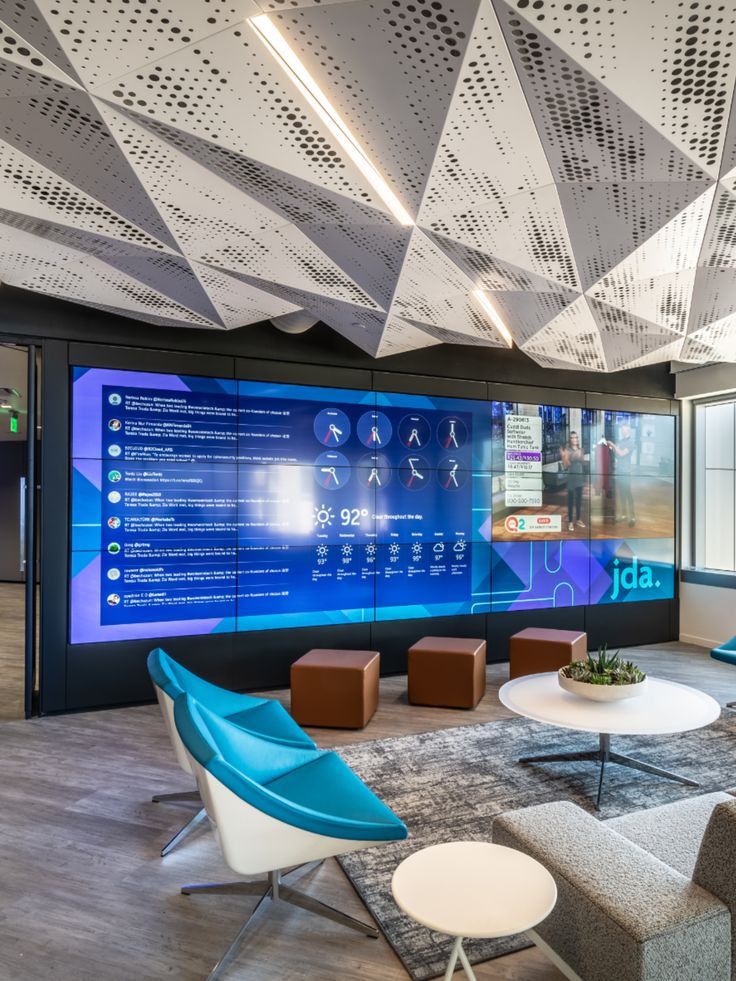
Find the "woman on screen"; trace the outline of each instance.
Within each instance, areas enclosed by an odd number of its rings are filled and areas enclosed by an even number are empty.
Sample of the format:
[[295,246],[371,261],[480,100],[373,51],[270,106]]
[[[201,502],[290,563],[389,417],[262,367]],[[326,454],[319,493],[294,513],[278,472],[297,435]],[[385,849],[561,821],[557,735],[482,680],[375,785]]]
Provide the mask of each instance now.
[[574,532],[576,523],[582,529],[586,526],[581,519],[582,497],[584,482],[584,452],[577,432],[571,431],[569,440],[561,449],[560,454],[563,468],[567,473],[567,495],[568,531]]
[[619,430],[620,434],[618,444],[608,439],[607,444],[609,449],[615,458],[615,479],[617,487],[617,504],[620,514],[616,519],[620,522],[627,521],[630,528],[636,525],[635,503],[632,488],[632,459],[635,447],[635,441],[630,424],[622,423]]

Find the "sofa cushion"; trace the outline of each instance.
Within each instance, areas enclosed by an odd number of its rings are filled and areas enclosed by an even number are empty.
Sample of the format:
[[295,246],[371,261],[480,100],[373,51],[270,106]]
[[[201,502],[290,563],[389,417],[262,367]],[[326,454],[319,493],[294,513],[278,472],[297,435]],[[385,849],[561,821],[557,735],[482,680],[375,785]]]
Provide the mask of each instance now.
[[535,928],[541,937],[584,981],[729,981],[731,977],[731,917],[725,905],[698,885],[570,802],[554,802],[500,815],[493,823],[493,841],[521,850],[540,861],[555,877],[559,901],[549,917]]
[[603,823],[687,877],[692,878],[701,842],[711,814],[718,803],[734,800],[725,792],[714,792],[614,818]]
[[[736,923],[736,801],[732,798],[726,802],[718,803],[712,813],[703,837],[693,874],[693,881],[720,899],[731,911],[732,918]],[[736,978],[736,930],[732,936],[732,978]]]

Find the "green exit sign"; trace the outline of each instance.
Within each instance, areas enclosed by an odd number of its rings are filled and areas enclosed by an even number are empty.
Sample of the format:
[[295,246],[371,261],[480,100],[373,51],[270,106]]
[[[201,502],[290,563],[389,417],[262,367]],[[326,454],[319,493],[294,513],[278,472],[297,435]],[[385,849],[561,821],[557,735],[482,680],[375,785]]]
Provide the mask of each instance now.
[[18,414],[14,412],[10,414],[10,432],[14,434],[18,433]]

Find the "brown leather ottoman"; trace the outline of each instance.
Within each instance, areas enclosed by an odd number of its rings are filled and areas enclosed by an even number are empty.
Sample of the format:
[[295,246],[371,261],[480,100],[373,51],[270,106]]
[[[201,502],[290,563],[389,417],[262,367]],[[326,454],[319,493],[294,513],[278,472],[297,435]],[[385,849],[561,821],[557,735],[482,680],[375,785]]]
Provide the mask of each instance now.
[[436,637],[428,636],[415,643],[408,651],[408,699],[412,704],[471,709],[476,707],[486,690],[486,641],[477,639]]
[[363,728],[373,716],[378,706],[379,694],[380,652],[331,649],[312,649],[291,665],[291,714],[299,724],[323,727],[348,728]]
[[510,679],[531,674],[555,671],[575,660],[585,659],[587,655],[587,636],[586,632],[529,627],[510,637],[509,647]]

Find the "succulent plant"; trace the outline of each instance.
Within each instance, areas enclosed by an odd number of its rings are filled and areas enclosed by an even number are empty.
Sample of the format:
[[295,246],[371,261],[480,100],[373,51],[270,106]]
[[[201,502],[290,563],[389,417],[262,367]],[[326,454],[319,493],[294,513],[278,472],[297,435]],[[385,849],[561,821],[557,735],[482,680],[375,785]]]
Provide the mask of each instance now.
[[604,685],[627,685],[640,683],[645,680],[646,676],[637,666],[630,661],[622,661],[618,650],[615,654],[608,654],[607,645],[603,644],[599,648],[596,656],[589,653],[586,660],[574,661],[562,669],[562,674],[567,678],[589,684]]

